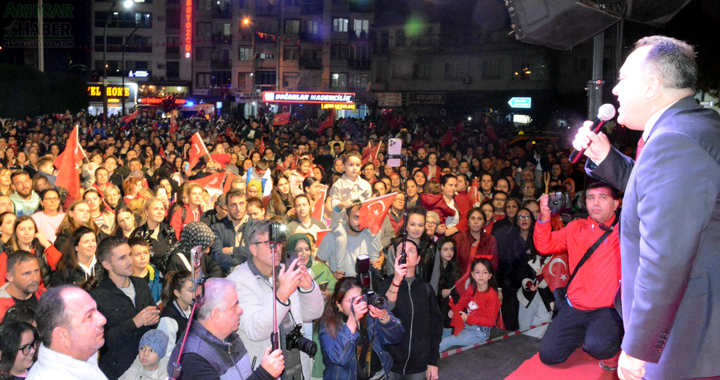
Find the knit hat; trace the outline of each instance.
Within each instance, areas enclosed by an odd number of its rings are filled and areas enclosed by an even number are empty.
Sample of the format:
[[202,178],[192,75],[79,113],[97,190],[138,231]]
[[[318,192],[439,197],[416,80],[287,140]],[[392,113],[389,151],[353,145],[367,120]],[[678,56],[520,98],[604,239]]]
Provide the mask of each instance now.
[[153,329],[146,332],[142,337],[139,344],[139,351],[144,346],[149,346],[157,353],[159,358],[163,358],[165,356],[168,342],[169,338],[163,331],[157,329]]
[[209,226],[202,222],[191,222],[184,227],[181,233],[181,242],[186,243],[191,247],[200,246],[205,249],[211,246],[215,240],[215,235]]

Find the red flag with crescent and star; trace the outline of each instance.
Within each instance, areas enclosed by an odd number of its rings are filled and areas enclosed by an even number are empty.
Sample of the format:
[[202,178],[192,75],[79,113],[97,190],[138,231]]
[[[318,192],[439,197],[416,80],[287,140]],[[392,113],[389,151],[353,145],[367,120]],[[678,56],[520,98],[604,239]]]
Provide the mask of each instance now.
[[122,122],[123,122],[127,123],[136,119],[139,114],[139,109],[136,110],[136,111],[129,115],[124,116],[121,118]]
[[171,134],[177,133],[178,129],[178,127],[176,119],[174,113],[171,113],[171,120],[169,126],[169,131],[167,131]]
[[291,115],[290,113],[278,113],[280,114],[275,114],[273,118],[273,125],[275,126],[282,125],[290,123],[290,119]]
[[195,167],[202,156],[209,155],[209,152],[198,132],[196,132],[191,139],[191,146],[189,154],[189,161],[191,169]]
[[568,260],[567,253],[553,255],[547,264],[543,267],[542,274],[549,288],[553,291],[558,288],[567,286],[570,275],[567,263]]
[[225,183],[223,189],[223,193],[227,193],[231,188],[231,184],[233,180],[237,178],[237,176],[233,174],[234,173],[228,171],[227,174],[227,178],[225,179]]
[[226,173],[225,172],[216,173],[199,179],[189,181],[189,182],[197,184],[204,188],[208,188],[221,189],[223,188],[223,181],[225,177]]
[[82,199],[81,191],[80,170],[83,160],[86,156],[82,148],[79,143],[79,133],[78,126],[75,126],[70,135],[66,146],[64,150],[53,162],[54,166],[58,169],[58,173],[55,186],[67,189],[68,193],[72,195],[74,199]]
[[359,229],[370,228],[370,231],[374,234],[379,233],[383,222],[397,194],[398,193],[392,193],[381,197],[369,199],[362,202],[362,205],[359,211],[360,224]]
[[369,162],[376,165],[377,158],[380,148],[383,144],[381,142],[377,142],[374,146],[367,145],[369,146],[364,150],[362,154],[362,158],[361,162],[363,165]]
[[324,129],[331,128],[335,119],[335,111],[336,110],[332,109],[329,115],[320,125],[317,133],[319,134],[323,133]]
[[320,196],[316,202],[312,212],[312,217],[318,220],[322,221],[324,214],[324,205],[328,188],[328,186],[319,184],[318,186],[320,191]]

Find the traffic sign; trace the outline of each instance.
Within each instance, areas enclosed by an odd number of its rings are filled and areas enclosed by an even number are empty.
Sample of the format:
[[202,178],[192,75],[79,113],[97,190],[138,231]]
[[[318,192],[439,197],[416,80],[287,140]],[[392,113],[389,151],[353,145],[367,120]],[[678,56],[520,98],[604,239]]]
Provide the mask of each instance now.
[[512,97],[508,102],[509,105],[513,108],[519,108],[530,109],[531,107],[531,98],[529,97]]

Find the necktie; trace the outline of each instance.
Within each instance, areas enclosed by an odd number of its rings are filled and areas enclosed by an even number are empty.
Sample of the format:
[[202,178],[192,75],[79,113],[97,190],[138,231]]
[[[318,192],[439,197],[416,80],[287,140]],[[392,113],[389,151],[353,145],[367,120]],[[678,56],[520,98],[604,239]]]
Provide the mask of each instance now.
[[638,141],[638,143],[636,151],[636,157],[635,161],[637,162],[637,161],[644,146],[645,142],[644,138],[640,137],[642,138]]

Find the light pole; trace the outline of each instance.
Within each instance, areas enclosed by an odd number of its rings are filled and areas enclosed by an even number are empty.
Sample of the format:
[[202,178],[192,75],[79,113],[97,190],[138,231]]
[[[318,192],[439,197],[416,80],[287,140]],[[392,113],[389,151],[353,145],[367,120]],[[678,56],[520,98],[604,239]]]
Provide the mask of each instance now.
[[[107,88],[108,84],[107,77],[107,62],[106,58],[107,50],[107,36],[108,26],[111,18],[119,0],[115,0],[112,4],[108,13],[107,17],[105,21],[104,30],[103,57],[103,125],[106,121],[108,110],[108,105]],[[126,0],[122,3],[126,9],[132,7],[133,3],[133,0]],[[124,88],[123,90],[123,96],[124,94]]]
[[126,39],[123,45],[122,59],[121,70],[121,87],[123,92],[121,99],[122,104],[121,113],[124,117],[125,113],[125,100],[126,98],[124,94],[125,74],[125,56],[126,48],[128,44],[127,42],[134,34],[138,29],[145,26],[147,24],[144,22],[136,27],[135,28]]

